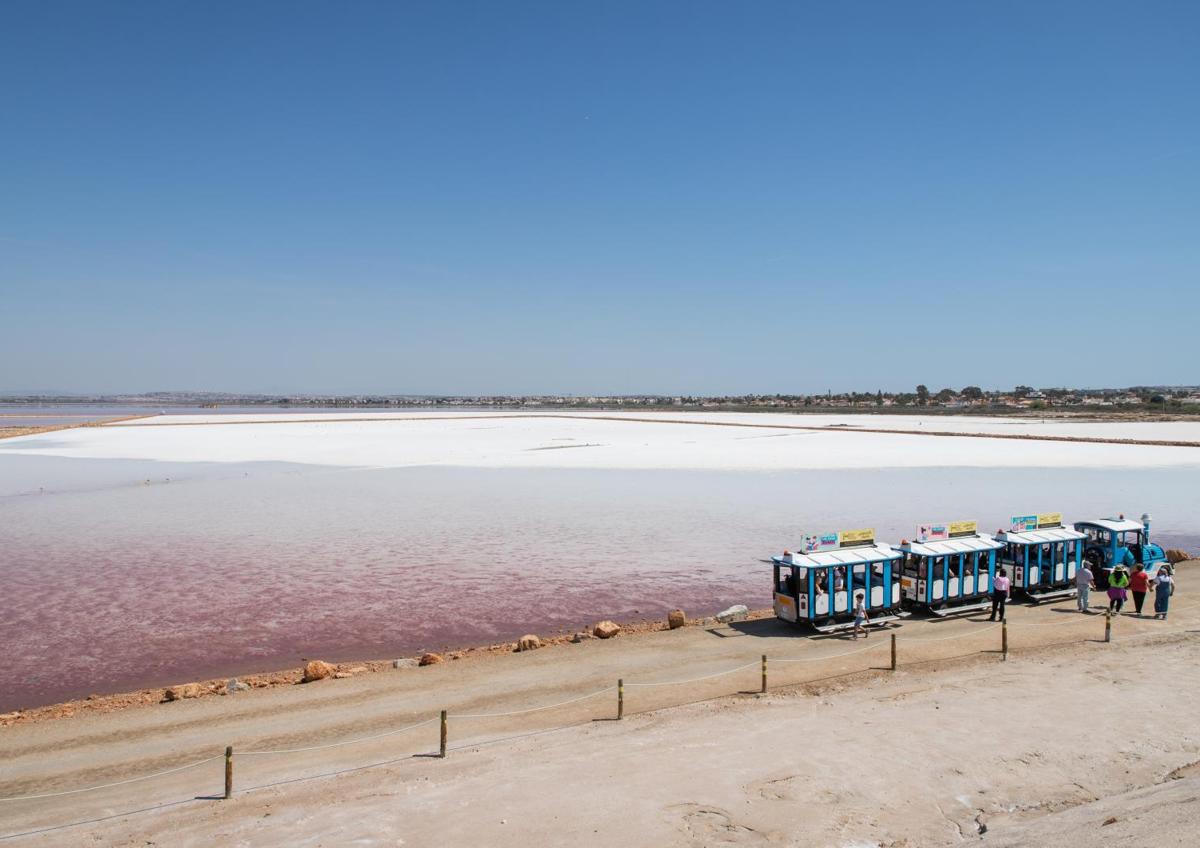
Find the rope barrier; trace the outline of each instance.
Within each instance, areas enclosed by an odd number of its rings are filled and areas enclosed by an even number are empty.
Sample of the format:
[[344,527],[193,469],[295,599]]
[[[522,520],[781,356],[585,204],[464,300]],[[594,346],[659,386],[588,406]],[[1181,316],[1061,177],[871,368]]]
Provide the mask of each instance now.
[[297,753],[327,749],[364,742],[402,733],[434,722],[438,718],[433,718],[401,728],[373,735],[321,745],[289,749],[278,749],[251,751],[239,751],[238,756],[249,756]]
[[857,654],[873,649],[883,644],[889,644],[881,640],[879,643],[868,645],[858,649],[837,654],[806,658],[794,658],[786,659],[772,658],[771,662],[776,663],[800,663],[824,661]]
[[759,662],[757,660],[748,664],[724,671],[699,677],[683,680],[641,683],[626,683],[625,686],[636,687],[650,687],[678,685],[697,682],[722,676],[744,670],[748,668],[758,666]]
[[585,700],[613,690],[615,686],[609,686],[591,693],[553,704],[526,709],[500,713],[478,714],[456,714],[448,715],[447,718],[460,719],[473,719],[503,717],[526,714],[551,709]]
[[211,762],[222,759],[224,755],[217,755],[186,765],[151,774],[105,784],[71,790],[33,795],[0,798],[0,802],[33,800],[79,794],[117,786],[125,785],[171,774],[183,771]]
[[991,626],[967,632],[954,633],[946,636],[926,638],[912,637],[907,637],[904,643],[917,642],[924,643],[942,641],[950,639],[959,639],[980,633],[984,633],[1002,626],[1002,623],[991,624]]
[[1040,623],[1027,623],[1020,620],[1008,622],[1022,629],[1029,627],[1058,627],[1093,622],[1098,618],[1102,618],[1102,613],[1095,616],[1089,614],[1088,617],[1073,618],[1069,620]]

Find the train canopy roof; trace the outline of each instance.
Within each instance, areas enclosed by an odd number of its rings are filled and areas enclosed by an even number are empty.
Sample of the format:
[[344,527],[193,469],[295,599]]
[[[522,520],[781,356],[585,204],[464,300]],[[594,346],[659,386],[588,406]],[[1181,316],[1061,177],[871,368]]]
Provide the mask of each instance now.
[[1085,525],[1094,526],[1116,532],[1135,530],[1144,530],[1143,526],[1141,522],[1133,520],[1121,518],[1117,519],[1112,518],[1102,519],[1086,520],[1076,522],[1076,525]]
[[772,557],[773,561],[781,565],[793,565],[812,568],[880,562],[899,558],[903,553],[887,544],[875,544],[816,552],[809,554],[793,554],[793,558],[790,562],[781,556]]
[[1078,540],[1085,538],[1085,534],[1072,528],[1066,527],[1053,527],[1020,532],[1003,532],[999,534],[999,538],[1006,542],[1031,545],[1045,543]]
[[987,534],[977,534],[970,536],[922,543],[918,542],[910,543],[903,548],[914,554],[925,556],[937,556],[949,554],[994,550],[1003,547],[1002,543]]

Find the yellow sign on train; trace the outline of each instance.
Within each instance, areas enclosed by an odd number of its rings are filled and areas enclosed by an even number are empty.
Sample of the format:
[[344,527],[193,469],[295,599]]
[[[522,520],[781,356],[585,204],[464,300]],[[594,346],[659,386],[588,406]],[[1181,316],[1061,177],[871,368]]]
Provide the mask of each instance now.
[[974,535],[977,533],[978,522],[974,520],[969,521],[962,521],[952,522],[949,524],[948,533],[951,538],[963,536]]
[[859,546],[873,544],[875,539],[875,532],[873,528],[867,528],[865,529],[846,530],[840,532],[839,537],[840,546],[844,547]]
[[1037,528],[1041,529],[1044,528],[1061,526],[1062,522],[1062,513],[1060,512],[1037,514]]

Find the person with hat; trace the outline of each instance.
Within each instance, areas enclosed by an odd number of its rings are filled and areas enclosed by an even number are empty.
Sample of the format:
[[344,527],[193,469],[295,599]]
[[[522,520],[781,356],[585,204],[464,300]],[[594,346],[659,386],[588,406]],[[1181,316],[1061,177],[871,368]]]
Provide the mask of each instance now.
[[1109,599],[1109,610],[1115,614],[1120,614],[1124,602],[1128,595],[1127,590],[1130,580],[1128,569],[1122,564],[1114,568],[1109,577],[1109,587],[1107,591]]

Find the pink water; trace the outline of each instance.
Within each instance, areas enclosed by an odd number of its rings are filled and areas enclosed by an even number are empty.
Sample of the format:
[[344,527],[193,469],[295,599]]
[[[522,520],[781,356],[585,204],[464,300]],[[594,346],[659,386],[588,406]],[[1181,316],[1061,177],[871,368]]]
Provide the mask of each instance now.
[[274,465],[198,466],[0,456],[0,584],[5,588],[0,633],[8,667],[0,683],[0,712],[78,696],[294,666],[306,657],[340,660],[390,657],[587,626],[599,618],[658,617],[676,606],[701,615],[732,603],[769,604],[769,569],[757,560],[790,546],[805,531],[874,525],[882,539],[895,541],[920,520],[977,516],[985,526],[1029,509],[1061,508],[1071,516],[1152,509],[1166,538],[1185,536],[1200,503],[1194,471],[1110,472],[981,470],[784,473],[434,469],[353,470]]

